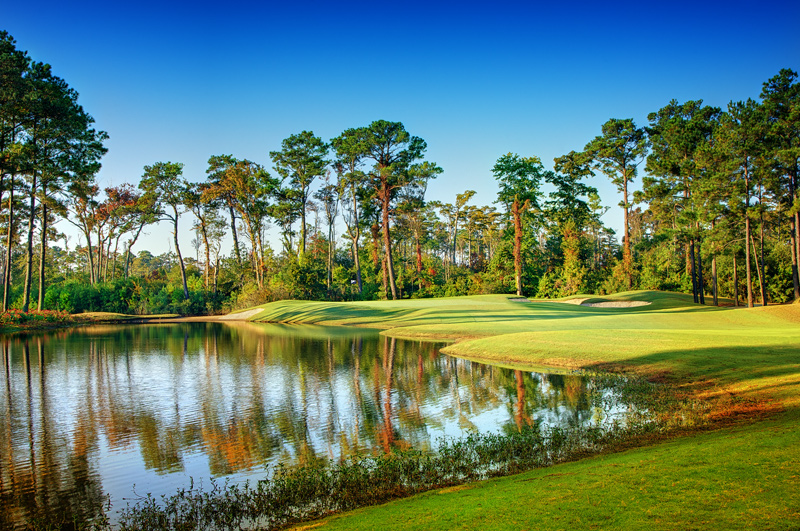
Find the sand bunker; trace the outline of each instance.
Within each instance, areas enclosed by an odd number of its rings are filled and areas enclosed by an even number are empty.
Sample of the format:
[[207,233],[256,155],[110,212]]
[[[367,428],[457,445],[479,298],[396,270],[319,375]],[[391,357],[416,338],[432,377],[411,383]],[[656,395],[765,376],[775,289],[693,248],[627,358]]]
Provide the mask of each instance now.
[[636,307],[650,305],[652,302],[640,301],[605,301],[603,302],[589,303],[581,302],[580,305],[589,307],[612,308],[623,308]]
[[642,301],[615,301],[587,302],[590,298],[574,298],[569,300],[557,301],[551,301],[554,302],[559,302],[567,304],[578,305],[587,307],[610,308],[626,308],[644,306],[651,304],[650,302]]
[[589,300],[586,298],[576,298],[572,299],[563,301],[559,301],[557,302],[562,302],[568,304],[579,305],[583,305],[584,301]]
[[252,309],[248,310],[236,312],[225,315],[218,318],[220,320],[239,320],[243,321],[246,320],[262,311],[261,309]]

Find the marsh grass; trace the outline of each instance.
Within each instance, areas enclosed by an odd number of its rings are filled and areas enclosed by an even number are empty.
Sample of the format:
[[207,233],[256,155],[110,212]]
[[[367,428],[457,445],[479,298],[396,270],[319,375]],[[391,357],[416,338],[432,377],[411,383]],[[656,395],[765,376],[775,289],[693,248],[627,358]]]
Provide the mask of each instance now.
[[[121,511],[118,529],[129,531],[165,529],[183,530],[274,529],[340,512],[382,503],[433,489],[449,487],[544,467],[627,446],[635,439],[660,439],[673,430],[700,426],[707,422],[709,406],[681,398],[665,386],[640,378],[615,375],[594,375],[606,387],[615,387],[616,403],[626,403],[629,409],[622,418],[602,426],[542,428],[536,425],[508,433],[473,433],[458,439],[442,439],[433,454],[410,450],[378,455],[357,455],[342,460],[292,468],[281,466],[272,471],[270,476],[253,484],[236,485],[212,481],[207,488],[194,484],[170,496],[144,496]],[[609,395],[598,395],[597,400],[610,400]]]

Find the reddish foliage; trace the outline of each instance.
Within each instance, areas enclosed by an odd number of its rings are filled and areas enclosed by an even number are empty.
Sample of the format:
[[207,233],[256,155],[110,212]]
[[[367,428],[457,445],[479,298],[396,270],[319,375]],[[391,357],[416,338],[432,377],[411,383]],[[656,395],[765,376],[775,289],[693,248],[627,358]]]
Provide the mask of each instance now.
[[33,310],[26,313],[18,309],[10,309],[0,315],[0,325],[28,326],[56,324],[69,322],[71,320],[70,316],[67,312],[48,310]]

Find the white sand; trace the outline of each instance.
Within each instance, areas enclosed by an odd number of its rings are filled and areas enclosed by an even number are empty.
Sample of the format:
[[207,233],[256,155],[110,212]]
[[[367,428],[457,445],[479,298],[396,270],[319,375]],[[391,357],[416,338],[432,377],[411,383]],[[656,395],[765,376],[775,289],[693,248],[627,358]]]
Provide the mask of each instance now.
[[612,308],[621,308],[636,307],[650,305],[650,302],[642,301],[604,301],[606,302],[588,303],[581,302],[580,305],[589,307]]
[[243,321],[246,320],[262,311],[261,309],[251,309],[232,313],[219,317],[220,320],[239,320]]

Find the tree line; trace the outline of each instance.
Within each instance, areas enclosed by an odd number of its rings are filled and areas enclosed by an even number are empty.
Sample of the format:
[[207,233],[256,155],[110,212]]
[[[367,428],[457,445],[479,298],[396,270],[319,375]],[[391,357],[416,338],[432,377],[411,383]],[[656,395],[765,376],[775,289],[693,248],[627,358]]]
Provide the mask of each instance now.
[[[427,142],[407,131],[403,123],[381,120],[346,130],[327,142],[309,130],[288,136],[269,156],[272,166],[224,154],[209,157],[205,181],[187,182],[181,162],[161,161],[145,166],[138,182],[101,189],[96,179],[107,136],[77,102],[78,94],[43,64],[32,61],[4,31],[0,35],[0,218],[5,236],[2,257],[4,307],[31,308],[34,292],[40,309],[199,313],[222,311],[282,298],[349,300],[514,292],[521,296],[552,297],[633,289],[662,289],[691,292],[700,304],[725,297],[751,305],[799,298],[800,206],[797,195],[800,137],[797,73],[786,68],[764,83],[759,101],[731,102],[725,110],[696,101],[672,102],[648,116],[648,125],[639,128],[632,119],[610,119],[584,148],[556,158],[550,171],[537,156],[510,153],[499,157],[491,171],[499,189],[493,205],[473,206],[474,190],[455,192],[452,202],[427,200],[426,185],[444,171],[425,157]],[[601,173],[619,188],[624,215],[622,240],[600,220],[607,209],[587,179]],[[134,248],[151,226],[164,222],[171,226],[173,251],[160,257]],[[69,250],[66,237],[56,229],[59,219],[78,227],[81,242]],[[178,234],[192,230],[194,258],[181,251]],[[229,236],[233,249],[222,249]],[[280,235],[279,250],[270,245]]]

